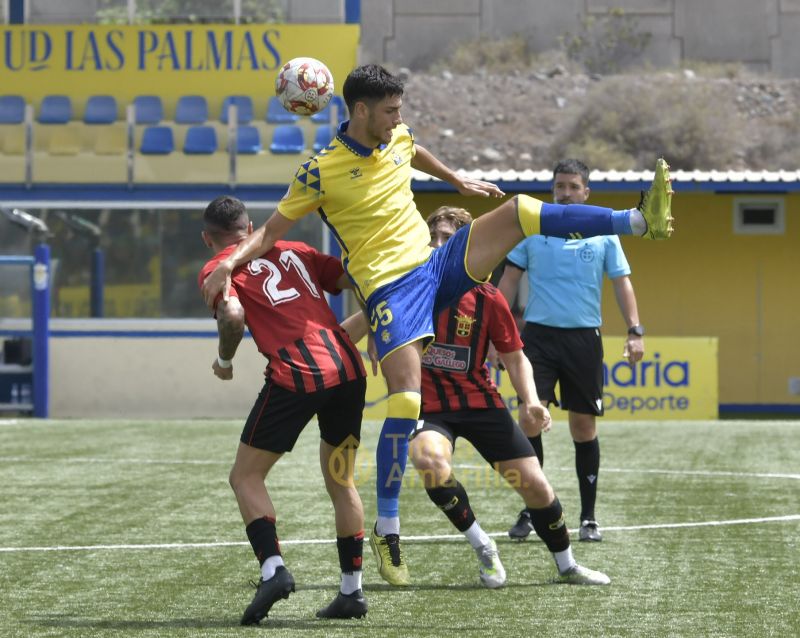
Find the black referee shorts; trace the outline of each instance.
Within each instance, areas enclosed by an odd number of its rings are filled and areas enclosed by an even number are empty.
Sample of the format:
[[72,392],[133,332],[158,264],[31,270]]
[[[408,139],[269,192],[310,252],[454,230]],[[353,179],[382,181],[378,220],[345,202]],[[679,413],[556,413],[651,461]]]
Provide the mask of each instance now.
[[[532,364],[538,396],[542,402],[549,401],[565,409],[579,413],[601,416],[605,413],[602,402],[603,392],[603,344],[599,328],[556,328],[534,323],[526,323],[522,333],[524,352]],[[555,386],[558,381],[560,389],[560,402],[556,399]]]
[[435,431],[447,438],[454,450],[456,438],[462,437],[471,443],[478,452],[489,464],[521,458],[534,456],[535,452],[530,442],[505,408],[489,408],[433,413],[422,413],[420,422],[411,438],[422,432]]
[[250,446],[278,454],[291,451],[305,426],[316,414],[322,440],[335,447],[343,443],[350,437],[360,442],[360,430],[365,399],[366,379],[361,378],[336,385],[332,388],[310,393],[298,393],[274,384],[268,378],[250,413],[241,436],[241,442]]

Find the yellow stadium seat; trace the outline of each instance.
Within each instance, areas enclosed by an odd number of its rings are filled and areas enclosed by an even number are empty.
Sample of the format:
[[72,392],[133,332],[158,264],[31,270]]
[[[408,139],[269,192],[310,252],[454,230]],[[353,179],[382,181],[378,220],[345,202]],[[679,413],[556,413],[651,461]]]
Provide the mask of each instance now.
[[137,152],[134,156],[134,183],[201,183],[226,184],[229,180],[229,155],[225,152],[218,152],[208,155],[187,155],[179,150],[168,155],[144,155]]
[[81,152],[82,148],[81,140],[80,136],[74,127],[66,126],[57,126],[52,132],[47,149],[51,155],[76,155]]
[[32,171],[33,183],[125,183],[127,179],[127,166],[125,130],[124,125],[96,125],[96,135],[89,137],[84,136],[84,124],[71,122],[65,125],[36,126],[34,130],[34,151]]
[[23,183],[25,180],[25,162],[24,155],[20,154],[16,155],[0,154],[0,183]]
[[0,125],[0,151],[5,155],[24,155],[25,151],[25,124],[9,124],[7,125]]
[[236,167],[236,184],[286,184],[291,181],[300,163],[299,155],[277,155],[265,150],[260,153],[251,155],[238,155]]
[[115,124],[106,126],[97,127],[97,133],[94,142],[93,152],[98,155],[124,155],[127,150],[127,129],[125,124]]

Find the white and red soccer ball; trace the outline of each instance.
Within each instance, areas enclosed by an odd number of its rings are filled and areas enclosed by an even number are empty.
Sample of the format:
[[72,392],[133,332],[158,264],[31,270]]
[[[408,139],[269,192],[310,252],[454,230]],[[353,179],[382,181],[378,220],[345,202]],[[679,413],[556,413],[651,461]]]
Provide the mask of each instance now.
[[324,109],[328,104],[333,96],[334,88],[333,76],[325,64],[316,59],[307,57],[298,57],[290,60],[283,65],[277,75],[275,86],[276,95],[285,109],[299,115],[311,115]]

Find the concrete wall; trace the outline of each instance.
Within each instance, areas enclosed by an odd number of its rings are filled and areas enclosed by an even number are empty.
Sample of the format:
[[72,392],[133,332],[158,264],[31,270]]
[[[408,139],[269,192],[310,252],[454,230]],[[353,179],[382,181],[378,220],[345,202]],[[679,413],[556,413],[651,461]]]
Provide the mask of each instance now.
[[542,0],[407,0],[401,3],[391,0],[365,0],[362,4],[362,51],[365,61],[381,61],[400,66],[421,67],[459,41],[478,37],[497,38],[521,33],[537,53],[557,47],[561,34],[578,31],[580,18],[603,15],[609,8],[620,7],[636,20],[640,31],[653,35],[643,57],[657,66],[672,66],[684,60],[700,60],[718,62],[743,62],[753,68],[789,77],[800,76],[800,0],[562,0],[558,3]]
[[234,360],[234,379],[228,382],[216,378],[210,368],[217,352],[216,324],[214,320],[135,320],[55,320],[50,325],[55,334],[50,339],[50,412],[52,417],[163,418],[246,417],[263,384],[266,361],[257,351],[251,339],[247,338],[241,345]]

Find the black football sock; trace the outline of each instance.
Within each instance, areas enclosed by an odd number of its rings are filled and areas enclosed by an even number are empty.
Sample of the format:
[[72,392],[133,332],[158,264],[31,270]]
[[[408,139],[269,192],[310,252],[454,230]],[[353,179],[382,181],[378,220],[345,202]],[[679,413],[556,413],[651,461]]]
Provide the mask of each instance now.
[[352,536],[346,537],[337,537],[337,548],[342,575],[341,590],[343,594],[347,595],[361,588],[361,580],[363,549],[364,532],[363,530]]
[[569,533],[564,519],[563,510],[557,497],[551,504],[544,508],[527,508],[535,531],[552,553],[563,551],[570,547]]
[[264,517],[256,519],[247,525],[246,530],[247,535],[255,555],[261,566],[270,556],[281,555],[279,542],[277,537],[276,530],[275,519],[265,516]]
[[576,471],[578,478],[581,503],[581,520],[595,520],[595,507],[597,492],[597,486],[600,463],[600,451],[598,437],[588,442],[574,442]]
[[443,486],[426,490],[431,500],[440,508],[459,531],[464,532],[471,527],[475,520],[474,514],[470,506],[467,494],[462,485],[451,476]]

